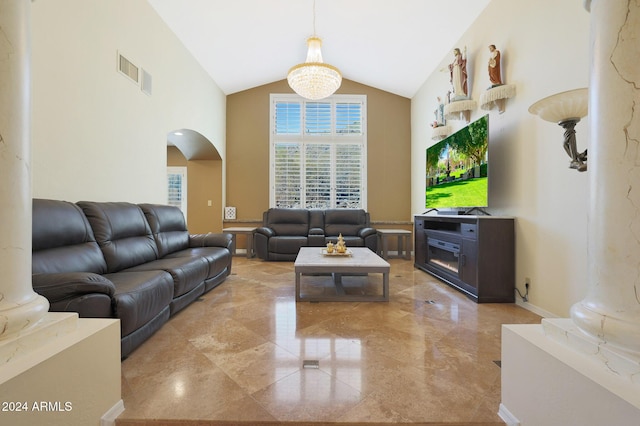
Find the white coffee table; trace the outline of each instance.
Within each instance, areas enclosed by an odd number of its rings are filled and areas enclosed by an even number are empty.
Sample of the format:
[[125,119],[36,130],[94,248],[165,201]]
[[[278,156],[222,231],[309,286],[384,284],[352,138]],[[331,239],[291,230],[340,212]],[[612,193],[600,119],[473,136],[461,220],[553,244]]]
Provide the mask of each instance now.
[[[389,301],[389,276],[390,264],[368,248],[357,247],[349,248],[351,256],[324,256],[322,247],[301,247],[294,264],[296,301],[324,302],[329,301]],[[342,285],[342,275],[351,274],[360,274],[367,275],[371,273],[382,273],[382,295],[369,295],[347,294]],[[335,295],[328,294],[303,296],[301,294],[301,276],[306,274],[323,274],[332,275],[336,291]]]

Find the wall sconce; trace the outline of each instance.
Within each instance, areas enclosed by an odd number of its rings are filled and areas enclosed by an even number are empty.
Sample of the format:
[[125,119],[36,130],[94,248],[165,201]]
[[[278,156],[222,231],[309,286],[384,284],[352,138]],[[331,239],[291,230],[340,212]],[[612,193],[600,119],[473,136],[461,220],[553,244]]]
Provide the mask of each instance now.
[[529,113],[540,116],[543,120],[556,123],[565,129],[563,147],[571,159],[570,167],[582,172],[587,170],[587,150],[579,154],[576,145],[576,140],[574,127],[588,112],[588,88],[581,88],[559,93],[542,99],[530,106]]

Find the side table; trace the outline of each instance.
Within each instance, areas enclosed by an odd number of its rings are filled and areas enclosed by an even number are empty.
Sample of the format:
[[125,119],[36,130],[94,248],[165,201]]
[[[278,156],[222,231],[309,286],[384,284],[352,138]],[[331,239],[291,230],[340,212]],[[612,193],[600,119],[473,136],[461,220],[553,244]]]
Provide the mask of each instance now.
[[[388,259],[391,257],[402,257],[409,260],[411,259],[411,238],[412,232],[407,230],[397,229],[377,229],[378,243],[378,251],[381,257]],[[398,256],[390,256],[388,252],[388,238],[392,236],[397,237]]]
[[236,251],[237,241],[237,235],[242,234],[246,235],[247,240],[246,257],[251,258],[255,255],[253,239],[256,227],[229,227],[227,228],[223,228],[222,232],[232,234],[232,248],[231,252],[233,256],[237,255]]

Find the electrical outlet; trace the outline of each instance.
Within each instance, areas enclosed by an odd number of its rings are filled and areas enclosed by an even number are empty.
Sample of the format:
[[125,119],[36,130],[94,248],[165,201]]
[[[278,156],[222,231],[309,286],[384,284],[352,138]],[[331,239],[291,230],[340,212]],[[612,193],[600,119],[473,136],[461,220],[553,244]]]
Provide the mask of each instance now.
[[530,281],[531,281],[530,278],[526,277],[525,280],[525,289],[524,294],[521,292],[517,285],[515,286],[515,290],[520,298],[522,299],[522,302],[528,302],[528,297]]

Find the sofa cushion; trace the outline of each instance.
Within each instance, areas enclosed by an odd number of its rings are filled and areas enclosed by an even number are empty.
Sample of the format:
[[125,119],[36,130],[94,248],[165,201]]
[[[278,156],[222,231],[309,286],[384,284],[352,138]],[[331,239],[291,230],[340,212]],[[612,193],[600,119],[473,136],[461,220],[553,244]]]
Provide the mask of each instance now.
[[208,278],[209,268],[209,264],[206,259],[195,257],[176,257],[174,258],[168,257],[161,259],[155,260],[127,269],[126,272],[159,270],[167,272],[171,275],[173,282],[173,297],[175,298],[187,293],[195,288]]
[[107,266],[102,253],[96,241],[89,223],[82,211],[77,205],[65,201],[38,199],[32,199],[32,273],[36,274],[45,273],[56,273],[80,271],[101,274],[106,272]]
[[189,247],[189,235],[183,213],[180,209],[174,206],[151,204],[139,204],[140,208],[142,209],[149,224],[158,249],[158,256],[161,258],[169,254]]
[[217,247],[194,247],[172,253],[166,256],[167,259],[172,258],[188,257],[203,258],[208,262],[208,270],[207,279],[212,278],[217,276],[227,268],[231,266],[231,253],[227,248]]
[[277,236],[269,239],[268,242],[268,249],[270,253],[289,254],[296,255],[299,251],[300,247],[307,246],[308,237],[298,236]]
[[169,273],[158,270],[153,271],[123,272],[108,274],[104,277],[114,283],[116,289],[113,299],[113,309],[114,317],[121,319],[121,337],[124,337],[142,327],[155,317],[171,303],[173,296],[173,280]]
[[156,243],[144,214],[140,207],[132,203],[120,202],[83,202],[76,203],[81,207],[90,223],[97,241],[101,249],[107,264],[107,269],[109,273],[115,272],[149,262],[158,258],[158,253]]
[[337,236],[341,234],[344,236],[356,236],[361,228],[368,227],[367,213],[363,210],[359,209],[327,209],[325,212],[325,235],[331,237]]
[[277,236],[307,236],[309,229],[309,210],[305,209],[294,209],[272,208],[267,211],[265,226],[267,226],[273,230]]

